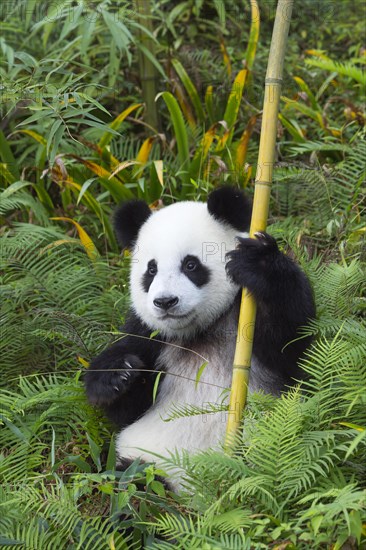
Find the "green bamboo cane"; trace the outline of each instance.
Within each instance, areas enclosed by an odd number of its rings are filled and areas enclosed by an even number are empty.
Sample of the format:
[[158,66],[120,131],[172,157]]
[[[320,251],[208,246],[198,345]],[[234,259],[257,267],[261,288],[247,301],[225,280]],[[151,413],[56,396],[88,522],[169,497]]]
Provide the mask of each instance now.
[[[142,92],[142,96],[146,107],[144,117],[147,124],[157,132],[160,126],[160,119],[155,100],[158,90],[159,75],[157,70],[151,59],[149,59],[140,49],[138,52],[139,70],[139,74],[141,82]],[[151,14],[151,2],[148,0],[135,0],[134,3],[138,17],[138,22],[146,28],[152,35],[154,30],[153,25],[153,20]],[[150,52],[153,58],[155,55],[155,44],[152,38],[148,36],[141,30],[138,33],[141,44]]]
[[[266,231],[276,142],[278,114],[282,80],[285,50],[293,4],[293,0],[278,0],[266,76],[264,101],[262,122],[252,215],[250,230],[250,237],[254,239],[256,231]],[[234,361],[228,420],[226,434],[225,447],[228,452],[233,451],[235,436],[240,429],[242,417],[246,402],[249,379],[256,312],[256,304],[254,299],[247,290],[243,288],[238,328],[238,333]]]

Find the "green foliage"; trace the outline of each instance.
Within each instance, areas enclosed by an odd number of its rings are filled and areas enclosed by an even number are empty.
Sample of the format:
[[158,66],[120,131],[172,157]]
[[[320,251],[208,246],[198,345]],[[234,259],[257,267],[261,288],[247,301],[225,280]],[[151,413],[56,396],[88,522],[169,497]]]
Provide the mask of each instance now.
[[[365,181],[366,175],[365,166],[366,146],[363,132],[356,135],[351,148],[342,146],[337,150],[343,154],[343,160],[333,165],[322,164],[323,150],[328,151],[326,143],[322,149],[323,142],[312,142],[311,147],[313,151],[313,166],[300,165],[300,167],[280,168],[276,170],[273,198],[273,209],[277,216],[286,216],[285,224],[290,228],[291,235],[290,244],[296,247],[296,243],[303,242],[308,246],[308,252],[312,255],[320,251],[333,258],[353,256],[362,257],[364,252],[365,224]],[[291,148],[298,154],[304,151],[303,146],[292,144]],[[283,224],[279,232],[275,231],[276,237],[280,237],[283,230]],[[310,234],[312,239],[307,242]]]
[[2,329],[1,348],[4,353],[2,363],[3,375],[15,377],[20,373],[32,372],[62,371],[76,364],[77,355],[88,361],[107,338],[103,332],[117,330],[127,298],[118,282],[120,270],[100,260],[94,262],[90,260],[78,239],[73,239],[51,227],[44,228],[29,224],[18,224],[15,233],[8,233],[1,238],[1,261]]
[[[211,451],[193,457],[173,455],[166,463],[166,471],[177,468],[185,472],[185,493],[172,499],[155,476],[163,474],[136,464],[123,473],[114,472],[113,445],[108,451],[109,429],[86,403],[75,355],[87,358],[105,343],[102,329],[109,330],[117,320],[112,305],[122,296],[113,285],[114,270],[102,263],[93,264],[79,243],[71,256],[58,244],[61,235],[53,229],[20,224],[3,240],[6,262],[4,266],[5,323],[4,372],[14,389],[3,390],[1,397],[2,417],[0,474],[3,479],[2,507],[2,531],[7,539],[45,548],[55,546],[69,550],[73,539],[81,547],[107,547],[113,539],[116,548],[140,547],[141,537],[155,548],[171,548],[171,538],[180,540],[180,548],[263,548],[289,540],[294,548],[303,549],[333,542],[336,548],[353,539],[362,545],[366,490],[363,481],[366,477],[365,398],[366,326],[361,317],[364,276],[360,262],[355,260],[344,266],[320,264],[317,258],[308,263],[307,269],[314,283],[320,317],[310,328],[318,336],[302,365],[309,374],[301,392],[297,389],[279,398],[252,394],[246,414],[244,436],[234,457]],[[47,360],[58,372],[21,376],[16,387],[14,379],[17,368],[20,372],[47,371]],[[204,410],[172,411],[172,422],[177,415],[208,413]],[[104,515],[122,514],[127,518],[120,525]],[[34,347],[45,347],[35,366],[28,363],[36,358]],[[147,494],[138,489],[136,481],[147,486]],[[222,409],[213,406],[209,413],[223,414]],[[134,528],[127,538],[122,531],[129,526]],[[18,329],[21,317],[27,330]],[[55,365],[50,350],[59,361]],[[64,374],[65,367],[75,372]]]
[[[203,199],[212,187],[227,182],[251,189],[256,163],[263,84],[275,3],[259,3],[261,28],[255,2],[196,1],[136,3],[106,0],[50,3],[20,0],[4,3],[0,66],[2,85],[0,144],[1,333],[0,458],[0,547],[73,550],[77,548],[235,549],[286,548],[290,550],[363,548],[366,544],[365,288],[365,134],[363,51],[364,3],[346,0],[336,5],[304,0],[293,20],[286,62],[287,71],[278,136],[278,161],[274,169],[271,234],[298,259],[312,281],[320,317],[303,332],[314,334],[314,344],[303,361],[308,381],[279,399],[264,394],[252,394],[245,415],[245,428],[234,457],[211,451],[194,456],[172,454],[166,461],[166,472],[184,472],[182,495],[171,495],[160,482],[164,472],[136,461],[124,472],[116,472],[114,441],[109,424],[86,402],[81,378],[89,360],[104,347],[122,322],[128,303],[126,262],[117,258],[118,247],[111,228],[110,215],[116,202],[134,197],[169,202],[183,197]],[[224,402],[196,407],[173,407],[166,421],[188,415],[225,414]],[[145,79],[154,78],[154,91]],[[154,102],[155,89],[163,96]]]

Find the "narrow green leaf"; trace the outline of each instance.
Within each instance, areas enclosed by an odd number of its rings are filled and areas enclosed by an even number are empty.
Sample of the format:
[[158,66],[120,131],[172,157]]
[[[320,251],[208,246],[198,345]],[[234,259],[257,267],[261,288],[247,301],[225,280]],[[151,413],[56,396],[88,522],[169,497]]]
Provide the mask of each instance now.
[[1,193],[1,198],[3,199],[7,198],[21,189],[27,186],[31,186],[32,184],[31,182],[25,181],[17,181],[13,183],[8,187]]
[[166,492],[164,486],[160,481],[154,480],[152,480],[149,486],[152,490],[159,496],[164,498],[166,496]]
[[180,170],[182,173],[183,184],[187,186],[183,191],[182,195],[185,195],[184,191],[187,191],[190,183],[190,178],[189,174],[190,162],[189,154],[188,137],[181,110],[177,101],[170,92],[163,92],[156,98],[162,97],[167,105],[171,118],[177,143],[178,155],[180,163]]
[[88,189],[95,180],[96,182],[96,178],[91,178],[87,180],[86,180],[82,186],[79,193],[77,200],[77,205],[80,202],[84,194]]
[[16,180],[20,179],[20,175],[18,167],[9,145],[5,136],[1,129],[0,132],[0,157],[7,166],[7,168]]
[[205,117],[204,110],[201,103],[197,90],[181,63],[177,59],[173,59],[172,62],[173,66],[184,86],[194,107],[196,113],[197,119],[201,122],[203,122]]
[[116,467],[116,456],[115,439],[112,437],[110,441],[107,458],[106,465],[106,469],[109,471],[114,471]]
[[250,72],[253,67],[259,36],[260,26],[260,14],[258,2],[255,0],[251,0],[251,21],[250,32],[247,49],[245,56],[246,62],[246,66]]
[[162,66],[156,58],[144,45],[139,43],[138,47],[144,55],[148,58],[158,71],[164,79],[165,80],[167,80],[167,76]]
[[[128,115],[142,105],[141,103],[131,105],[123,111],[109,124],[109,128],[117,132],[122,123]],[[109,144],[113,137],[110,131],[103,134],[98,144],[99,147],[102,148]]]
[[224,119],[227,124],[229,129],[232,128],[236,121],[239,110],[240,105],[248,71],[244,69],[239,72],[234,81],[231,90],[224,115]]
[[199,383],[202,375],[204,371],[208,364],[208,363],[206,360],[200,367],[197,373],[195,380],[195,389],[197,389]]
[[153,403],[155,403],[158,389],[159,384],[161,376],[162,376],[163,372],[159,372],[157,375],[154,385],[153,390]]
[[55,459],[56,453],[55,446],[56,438],[56,434],[54,429],[52,426],[52,432],[51,451],[51,467],[53,468],[55,464]]
[[99,473],[102,470],[101,463],[100,455],[101,451],[99,447],[93,440],[87,432],[86,435],[89,443],[90,453],[93,460],[98,470]]
[[74,464],[78,467],[81,472],[90,473],[91,473],[91,468],[89,464],[83,459],[78,455],[68,455],[65,460],[67,462]]

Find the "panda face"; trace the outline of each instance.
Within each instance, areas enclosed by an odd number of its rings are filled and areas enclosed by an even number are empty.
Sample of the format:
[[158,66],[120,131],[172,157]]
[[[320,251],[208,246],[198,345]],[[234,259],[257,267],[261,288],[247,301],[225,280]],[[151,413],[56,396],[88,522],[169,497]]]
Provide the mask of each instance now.
[[132,305],[139,316],[152,330],[159,330],[165,337],[182,339],[193,336],[201,329],[205,329],[232,305],[239,288],[228,279],[225,269],[225,254],[235,247],[235,241],[238,231],[229,225],[217,220],[209,214],[206,203],[181,202],[167,207],[151,215],[141,227],[132,255],[131,284]]

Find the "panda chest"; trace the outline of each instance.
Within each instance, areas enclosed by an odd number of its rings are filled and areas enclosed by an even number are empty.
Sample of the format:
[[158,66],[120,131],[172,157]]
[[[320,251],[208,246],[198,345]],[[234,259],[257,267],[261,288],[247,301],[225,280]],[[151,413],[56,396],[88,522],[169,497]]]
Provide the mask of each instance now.
[[162,370],[166,373],[159,389],[156,407],[169,416],[172,411],[177,408],[186,408],[197,407],[204,410],[209,404],[219,404],[224,402],[227,396],[227,389],[230,387],[234,346],[221,346],[218,341],[216,345],[206,346],[200,346],[195,349],[181,348],[167,344],[159,359],[157,368]]

